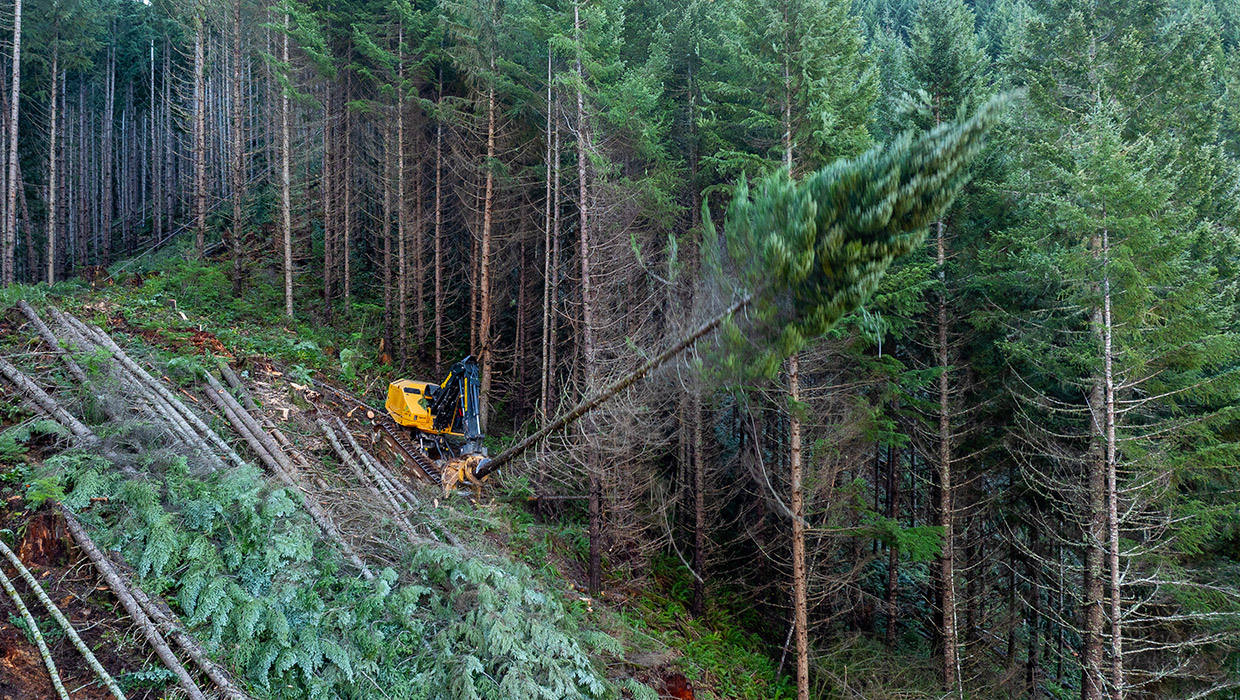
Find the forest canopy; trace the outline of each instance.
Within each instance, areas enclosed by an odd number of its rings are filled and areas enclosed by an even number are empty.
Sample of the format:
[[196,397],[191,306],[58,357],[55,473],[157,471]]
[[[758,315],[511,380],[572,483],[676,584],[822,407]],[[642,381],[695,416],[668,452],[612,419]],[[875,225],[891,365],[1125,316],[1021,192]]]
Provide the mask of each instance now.
[[[13,0],[0,4],[0,275],[4,299],[122,294],[226,327],[253,355],[277,357],[299,381],[327,377],[382,403],[375,389],[399,378],[437,379],[466,354],[478,358],[481,428],[495,450],[522,440],[600,389],[617,384],[729,308],[737,310],[720,332],[543,442],[487,484],[518,517],[554,524],[579,547],[573,591],[666,590],[667,616],[719,631],[744,626],[783,690],[809,697],[1229,698],[1240,688],[1240,510],[1236,509],[1240,259],[1240,3],[1224,0]],[[584,651],[558,636],[595,695],[630,693],[595,682]]]

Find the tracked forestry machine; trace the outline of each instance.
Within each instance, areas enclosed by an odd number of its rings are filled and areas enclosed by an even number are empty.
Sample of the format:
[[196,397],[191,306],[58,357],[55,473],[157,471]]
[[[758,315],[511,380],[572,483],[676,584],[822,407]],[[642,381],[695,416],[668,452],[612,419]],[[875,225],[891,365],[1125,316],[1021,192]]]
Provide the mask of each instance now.
[[479,487],[482,478],[475,476],[488,462],[486,449],[483,445],[480,423],[479,373],[478,364],[472,356],[467,356],[453,365],[440,383],[403,379],[389,384],[385,407],[392,421],[401,428],[380,425],[382,437],[392,451],[415,465],[431,480],[442,483],[447,491],[463,481]]
[[[967,180],[966,167],[981,152],[985,135],[999,122],[1002,111],[1015,97],[1008,93],[988,100],[973,117],[942,125],[915,138],[905,136],[853,160],[840,162],[792,184],[796,196],[784,196],[785,184],[771,190],[757,188],[754,199],[741,187],[728,210],[728,221],[735,230],[734,255],[746,255],[765,244],[767,232],[792,225],[789,240],[805,249],[794,252],[798,264],[777,275],[751,274],[752,291],[631,372],[583,399],[575,406],[491,459],[481,445],[479,371],[472,356],[455,364],[439,385],[402,379],[389,385],[385,416],[375,422],[391,447],[446,490],[464,481],[478,489],[487,476],[603,404],[720,327],[724,320],[754,303],[765,313],[779,307],[776,324],[800,334],[821,335],[871,294],[893,260],[917,248],[928,232],[929,223],[940,217]],[[707,207],[703,219],[714,236]],[[793,310],[782,309],[788,299],[795,300]]]

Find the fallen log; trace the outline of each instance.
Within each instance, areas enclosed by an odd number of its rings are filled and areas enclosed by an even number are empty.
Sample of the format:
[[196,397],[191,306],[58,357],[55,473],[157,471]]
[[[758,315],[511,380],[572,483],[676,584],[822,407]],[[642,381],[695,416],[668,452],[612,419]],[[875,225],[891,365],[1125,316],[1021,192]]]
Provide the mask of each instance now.
[[[362,458],[362,462],[380,482],[388,484],[394,493],[398,494],[411,510],[422,502],[405,483],[387,470],[385,466],[368,451],[358,444],[352,433],[347,428],[339,417],[334,418],[339,429],[346,437],[355,452]],[[460,547],[460,542],[450,530],[445,527],[433,513],[425,511],[420,511],[429,523],[428,529],[431,535],[437,539],[441,538],[454,547]]]
[[[217,470],[225,469],[224,464],[195,428],[189,425],[179,411],[148,384],[149,377],[139,376],[117,358],[115,367],[128,388],[138,393],[150,406],[155,416],[167,422],[178,438],[193,448]],[[69,321],[70,316],[61,312],[54,307],[50,307],[50,312],[62,329],[68,343],[79,352],[87,352],[96,349],[108,350],[101,344],[86,335],[86,329],[81,329]]]
[[0,540],[0,550],[15,568],[48,612],[63,630],[74,646],[82,655],[93,670],[116,700],[126,700],[125,695],[112,677],[101,664],[70,622],[53,602],[33,575],[25,566],[20,559],[4,542]]
[[[235,401],[230,402],[226,391],[221,392],[209,387],[204,393],[216,406],[238,434],[242,437],[264,464],[288,487],[300,495],[303,506],[325,536],[339,546],[351,563],[358,568],[366,580],[373,580],[374,576],[370,569],[346,540],[325,511],[309,496],[308,491],[295,476],[295,472],[285,468],[282,463],[265,448],[261,440],[251,432],[251,429],[233,406],[244,411]],[[280,451],[280,457],[287,459]]]
[[24,395],[31,399],[41,408],[70,431],[73,436],[89,447],[98,447],[102,442],[91,429],[67,411],[53,398],[17,368],[6,360],[0,357],[0,372]]
[[378,484],[365,473],[354,458],[344,448],[335,432],[322,418],[317,418],[316,422],[320,429],[327,438],[333,449],[342,462],[347,465],[361,483],[378,499],[385,502],[395,523],[413,546],[421,546],[427,544],[427,540],[417,535],[412,526],[403,515],[399,504],[390,492]]
[[192,700],[206,700],[205,695],[177,658],[161,634],[136,600],[113,565],[102,553],[73,514],[62,505],[58,504],[58,510],[65,519],[67,527],[76,543],[92,562],[166,667],[177,676],[179,684]]
[[226,457],[239,467],[245,463],[227,444],[224,440],[192,411],[187,408],[163,383],[154,379],[105,333],[99,329],[91,327],[69,314],[59,312],[59,316],[66,324],[73,325],[86,337],[110,352],[117,361],[134,375],[138,381],[144,384],[159,395],[177,413]]
[[699,340],[719,327],[731,315],[743,309],[752,302],[752,295],[740,299],[673,345],[632,372],[580,402],[570,411],[491,459],[482,463],[473,476],[480,479],[492,473],[513,459],[519,456],[548,436],[580,419],[679,354],[695,344]]
[[250,394],[236,373],[226,361],[220,361],[218,364],[219,370],[227,383],[240,394],[242,401],[248,410],[252,412],[257,412],[259,408],[252,398]]
[[87,384],[88,380],[85,373],[72,356],[60,343],[56,337],[30,304],[23,300],[19,300],[17,306],[23,313],[35,328],[39,336],[50,349],[59,356],[75,379],[82,384]]
[[33,617],[10,580],[0,567],[0,584],[18,609],[20,615],[30,632],[49,674],[51,682],[60,698],[64,700],[71,700],[60,678],[57,668],[44,639]]

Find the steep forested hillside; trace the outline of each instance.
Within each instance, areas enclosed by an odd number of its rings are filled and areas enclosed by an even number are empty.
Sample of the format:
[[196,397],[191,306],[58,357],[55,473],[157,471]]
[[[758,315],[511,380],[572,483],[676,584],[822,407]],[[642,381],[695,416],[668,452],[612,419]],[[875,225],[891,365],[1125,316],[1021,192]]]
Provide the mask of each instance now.
[[[127,559],[135,587],[159,598],[252,697],[627,697],[658,692],[720,697],[1229,698],[1240,688],[1240,520],[1238,482],[1240,5],[1231,0],[9,0],[0,5],[0,275],[5,308],[25,299],[50,335],[15,305],[0,322],[4,406],[0,448],[7,547],[81,518],[84,534]],[[736,306],[717,332],[506,466],[481,489],[447,496],[390,474],[370,483],[364,415],[329,397],[328,385],[380,410],[390,380],[437,380],[465,354],[478,358],[482,426],[492,456]],[[989,126],[1003,111],[980,154],[943,135],[982,108]],[[70,566],[50,555],[26,562],[54,572],[63,595]],[[109,662],[138,673],[141,655],[125,645]],[[30,627],[4,597],[9,627]],[[23,599],[34,593],[6,564]]]

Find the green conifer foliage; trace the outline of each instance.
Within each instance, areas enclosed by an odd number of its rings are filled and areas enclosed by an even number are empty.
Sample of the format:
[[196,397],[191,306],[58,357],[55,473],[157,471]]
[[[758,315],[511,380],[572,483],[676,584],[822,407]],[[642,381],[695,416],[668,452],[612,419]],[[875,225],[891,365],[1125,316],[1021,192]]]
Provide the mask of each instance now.
[[837,161],[797,182],[784,169],[760,181],[752,192],[743,179],[727,212],[726,231],[728,251],[745,287],[754,291],[754,327],[743,334],[735,325],[727,332],[735,350],[726,361],[726,371],[739,375],[773,376],[782,360],[831,328],[845,314],[859,306],[873,292],[892,262],[923,243],[929,224],[943,214],[968,178],[966,167],[982,149],[984,135],[994,127],[1010,98],[1002,97],[986,102],[971,119],[944,124],[917,138],[908,132],[887,146],[874,148],[855,159]]

